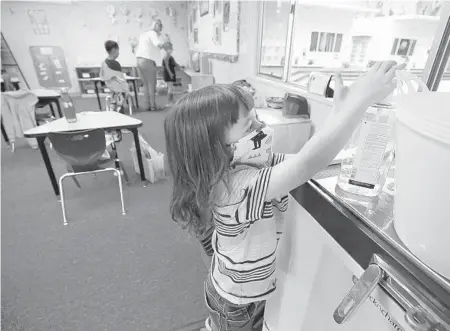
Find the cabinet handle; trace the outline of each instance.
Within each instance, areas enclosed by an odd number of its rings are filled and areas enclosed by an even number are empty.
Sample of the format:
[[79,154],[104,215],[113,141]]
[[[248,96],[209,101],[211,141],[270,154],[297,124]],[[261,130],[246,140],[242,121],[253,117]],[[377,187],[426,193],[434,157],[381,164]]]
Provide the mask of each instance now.
[[356,282],[352,288],[339,305],[334,312],[333,317],[336,323],[341,324],[349,320],[366,299],[367,299],[383,277],[383,272],[381,268],[375,264],[371,264],[365,271],[361,277]]
[[412,329],[416,331],[446,331],[445,327],[441,324],[435,321],[433,317],[428,314],[421,306],[417,306],[407,310],[405,314],[405,320]]
[[379,256],[374,253],[371,263],[359,279],[353,275],[353,281],[354,285],[334,312],[333,317],[336,323],[341,324],[350,320],[356,311],[378,285],[405,311],[404,320],[413,331],[450,331],[450,321],[448,313],[447,306],[438,301],[430,299],[431,296],[425,288],[415,282],[411,283],[412,279],[405,278],[405,276],[399,273]]

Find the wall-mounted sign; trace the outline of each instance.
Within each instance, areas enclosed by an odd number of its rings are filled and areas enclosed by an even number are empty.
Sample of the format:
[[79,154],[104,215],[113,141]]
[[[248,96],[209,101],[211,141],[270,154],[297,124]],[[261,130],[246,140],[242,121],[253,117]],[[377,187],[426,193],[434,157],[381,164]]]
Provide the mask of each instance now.
[[71,86],[70,80],[63,50],[59,47],[53,46],[30,46],[30,52],[37,75],[40,86],[44,88],[60,88],[65,87],[70,88]]
[[35,34],[38,35],[43,35],[50,34],[49,26],[47,21],[46,12],[43,10],[28,10],[28,15]]

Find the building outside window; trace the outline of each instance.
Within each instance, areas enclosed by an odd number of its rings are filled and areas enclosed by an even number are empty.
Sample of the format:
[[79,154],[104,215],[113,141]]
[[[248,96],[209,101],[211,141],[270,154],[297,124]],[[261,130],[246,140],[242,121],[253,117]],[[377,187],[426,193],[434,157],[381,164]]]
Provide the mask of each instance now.
[[[261,1],[261,20],[260,48],[258,74],[296,86],[306,87],[310,73],[316,71],[331,73],[341,70],[345,83],[349,84],[363,74],[374,61],[394,60],[407,63],[407,68],[420,77],[424,72],[438,27],[449,16],[445,1],[418,1],[414,0],[400,1],[309,1],[294,0],[290,1]],[[443,75],[443,80],[447,80],[447,75]]]
[[341,48],[343,35],[339,33],[323,32],[311,32],[310,52],[332,52],[339,53]]

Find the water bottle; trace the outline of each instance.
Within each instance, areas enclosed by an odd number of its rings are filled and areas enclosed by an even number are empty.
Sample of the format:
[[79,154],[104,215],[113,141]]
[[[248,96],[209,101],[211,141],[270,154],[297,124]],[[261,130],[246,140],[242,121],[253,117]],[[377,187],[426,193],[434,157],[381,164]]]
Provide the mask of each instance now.
[[77,121],[76,111],[72,100],[68,93],[68,89],[67,88],[63,88],[62,90],[61,88],[61,102],[63,106],[63,112],[64,116],[69,123],[73,123]]
[[394,142],[393,131],[395,119],[395,107],[391,102],[391,96],[386,99],[370,107],[366,112],[363,119],[344,149],[340,174],[338,180],[338,185],[340,189],[353,194],[369,197],[376,197],[381,191],[385,183],[388,172],[394,156]]

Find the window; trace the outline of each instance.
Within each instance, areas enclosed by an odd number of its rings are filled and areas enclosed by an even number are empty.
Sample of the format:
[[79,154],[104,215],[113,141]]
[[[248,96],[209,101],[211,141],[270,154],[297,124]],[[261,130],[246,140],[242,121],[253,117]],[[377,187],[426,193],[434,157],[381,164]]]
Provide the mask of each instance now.
[[283,74],[284,60],[286,53],[289,19],[291,4],[285,1],[269,1],[264,2],[263,11],[260,60],[258,73],[276,78],[282,78]]
[[[341,48],[342,40],[342,34],[318,32],[312,32],[311,35],[310,52],[339,52]],[[320,40],[319,38],[320,35]]]
[[402,39],[396,38],[394,41],[393,46],[391,51],[391,55],[408,56],[412,56],[414,51],[417,40],[407,39]]
[[[363,74],[374,61],[391,60],[407,63],[407,68],[417,75],[427,74],[425,68],[428,61],[432,60],[430,51],[435,36],[442,21],[448,19],[450,5],[442,1],[425,2],[412,0],[404,1],[360,1],[342,0],[317,2],[301,0],[290,1],[261,1],[262,16],[260,42],[261,47],[259,73],[290,84],[306,87],[310,73],[314,71],[326,72],[331,74],[337,70],[342,72],[344,83],[349,84]],[[275,61],[268,61],[267,56],[282,56]],[[277,54],[268,47],[281,47]],[[272,45],[278,43],[282,45]]]

